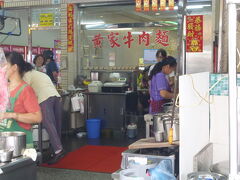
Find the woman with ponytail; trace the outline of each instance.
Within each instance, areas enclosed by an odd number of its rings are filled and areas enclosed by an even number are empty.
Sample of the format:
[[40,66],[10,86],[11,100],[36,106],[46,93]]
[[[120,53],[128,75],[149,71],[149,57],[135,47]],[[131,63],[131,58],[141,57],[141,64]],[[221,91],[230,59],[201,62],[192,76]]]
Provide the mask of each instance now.
[[149,77],[150,81],[150,106],[149,113],[152,114],[160,113],[162,110],[162,105],[172,99],[174,95],[173,94],[171,91],[171,89],[168,81],[166,77],[166,75],[168,75],[172,73],[175,69],[177,64],[176,59],[173,57],[169,56],[164,59],[164,60],[159,62],[156,64],[151,72]]
[[25,72],[32,70],[33,68],[30,64],[25,62],[22,55],[16,52],[13,52],[6,54],[7,66],[7,77],[9,81],[9,85],[8,85],[10,96],[10,107],[6,113],[0,113],[0,131],[20,131],[26,133],[27,147],[29,148],[33,147],[33,141],[32,137],[31,124],[41,122],[42,117],[39,105],[34,91],[22,78]]

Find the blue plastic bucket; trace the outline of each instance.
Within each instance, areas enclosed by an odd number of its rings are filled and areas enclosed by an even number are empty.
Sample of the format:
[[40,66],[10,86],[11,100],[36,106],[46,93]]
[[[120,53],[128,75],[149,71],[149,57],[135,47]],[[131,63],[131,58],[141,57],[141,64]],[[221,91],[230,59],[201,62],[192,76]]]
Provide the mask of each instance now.
[[100,137],[100,130],[101,120],[99,119],[88,119],[86,124],[87,126],[87,134],[89,139],[95,139]]

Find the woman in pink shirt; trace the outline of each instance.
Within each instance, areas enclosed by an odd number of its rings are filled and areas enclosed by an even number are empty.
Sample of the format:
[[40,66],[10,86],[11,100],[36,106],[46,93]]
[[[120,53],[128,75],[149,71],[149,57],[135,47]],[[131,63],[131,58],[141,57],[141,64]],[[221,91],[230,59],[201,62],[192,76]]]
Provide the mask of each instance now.
[[10,93],[10,100],[11,106],[6,113],[0,113],[0,131],[20,131],[26,133],[27,148],[33,147],[33,143],[31,125],[35,123],[40,123],[42,119],[42,115],[40,109],[36,96],[32,88],[23,81],[22,78],[25,71],[32,68],[30,64],[25,62],[21,54],[16,52],[12,52],[6,55],[7,65],[7,75],[9,82],[8,86]]

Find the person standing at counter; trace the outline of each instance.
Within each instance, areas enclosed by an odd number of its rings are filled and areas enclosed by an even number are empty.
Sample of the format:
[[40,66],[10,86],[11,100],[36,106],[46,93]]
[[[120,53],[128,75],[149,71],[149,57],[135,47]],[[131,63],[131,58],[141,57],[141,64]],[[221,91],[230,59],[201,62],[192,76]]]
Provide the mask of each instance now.
[[34,65],[36,70],[41,72],[46,73],[45,60],[44,56],[40,54],[38,55],[36,55],[33,60]]
[[57,84],[58,80],[58,75],[59,71],[56,63],[53,57],[54,57],[53,52],[51,50],[47,50],[43,52],[43,56],[45,57],[46,61],[46,72],[47,74],[55,85]]
[[42,115],[40,109],[36,96],[33,89],[25,82],[24,82],[22,78],[25,71],[32,69],[31,64],[25,62],[21,54],[14,52],[6,54],[7,66],[7,75],[9,82],[10,98],[11,108],[5,113],[0,113],[0,118],[1,126],[0,131],[20,131],[26,133],[26,138],[27,148],[32,148],[33,144],[31,124],[40,123],[42,119]]
[[[167,53],[166,50],[162,49],[158,49],[158,51],[156,53],[156,59],[157,63],[160,62],[167,57]],[[151,65],[148,71],[148,76],[150,76],[151,72],[156,64],[152,64],[154,65]]]
[[54,164],[64,156],[65,152],[63,149],[61,141],[61,132],[62,118],[61,120],[62,109],[61,98],[50,78],[45,74],[44,73],[29,69],[29,70],[25,72],[23,79],[32,87],[37,95],[40,106],[42,111],[43,118],[42,123],[43,123],[43,127],[47,130],[54,153],[54,155],[52,159],[47,163],[52,164]]
[[[162,49],[158,49],[158,51],[156,53],[156,59],[157,63],[162,61],[163,60],[167,57],[167,53],[166,50]],[[167,76],[168,82],[169,80],[169,85],[172,86],[174,85],[174,78],[175,74],[174,71],[168,75]],[[156,64],[152,65],[151,65],[148,72],[148,76],[150,76],[151,72]]]
[[172,73],[175,69],[177,64],[176,59],[170,56],[168,56],[162,61],[157,63],[154,67],[149,77],[150,79],[150,85],[149,89],[150,95],[150,104],[149,113],[152,114],[160,113],[162,110],[162,105],[167,102],[174,97],[174,95],[171,91],[170,84],[169,86],[169,81],[167,80],[166,75],[168,75]]

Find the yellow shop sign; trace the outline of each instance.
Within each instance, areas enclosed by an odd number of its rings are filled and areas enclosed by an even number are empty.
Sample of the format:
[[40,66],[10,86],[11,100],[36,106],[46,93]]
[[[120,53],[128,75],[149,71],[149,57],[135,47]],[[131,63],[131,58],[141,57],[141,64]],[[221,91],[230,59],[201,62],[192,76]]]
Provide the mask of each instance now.
[[44,27],[49,26],[53,26],[53,21],[54,23],[53,18],[54,17],[52,13],[42,13],[39,15],[39,18],[40,24],[38,25]]

